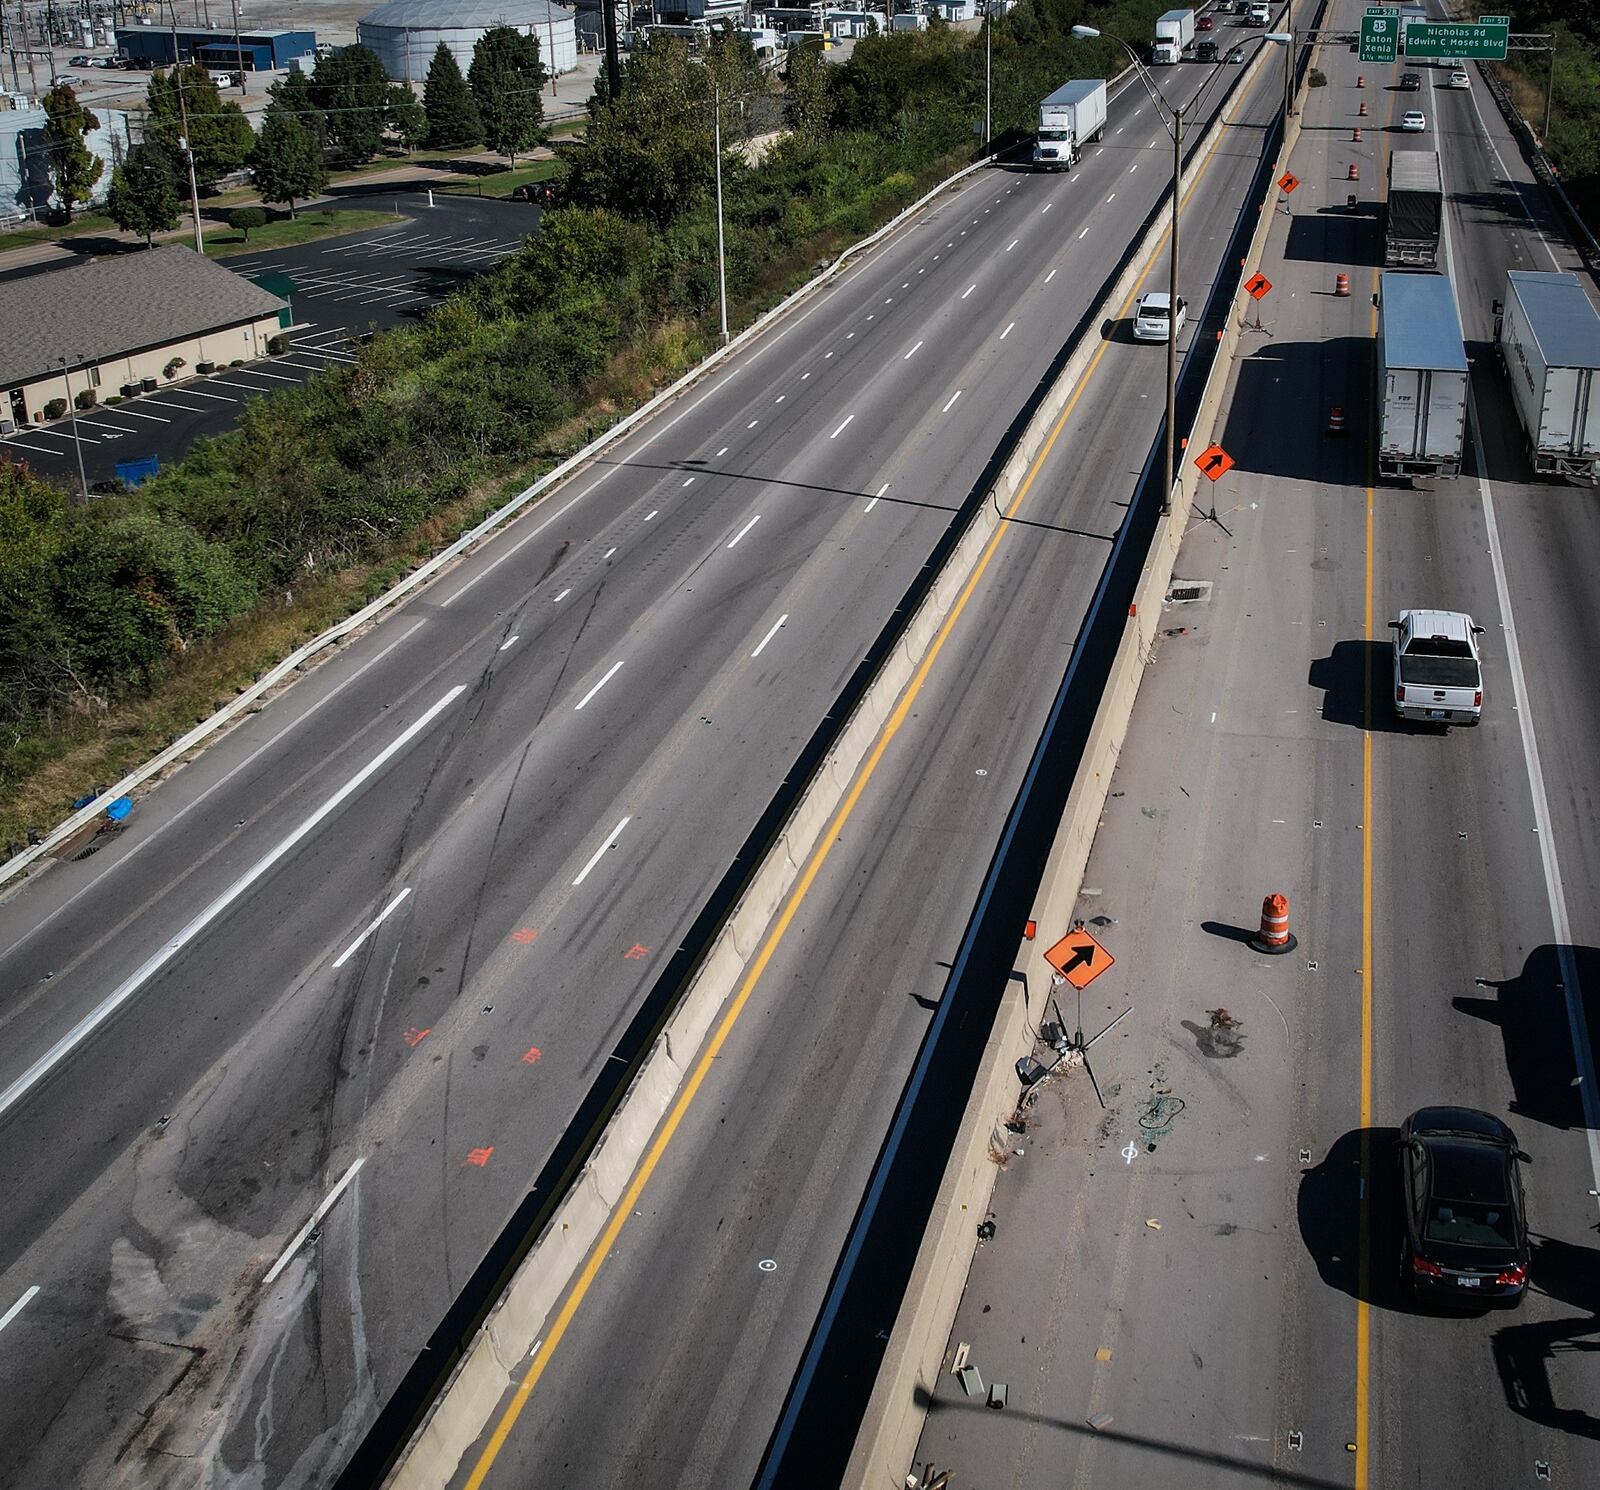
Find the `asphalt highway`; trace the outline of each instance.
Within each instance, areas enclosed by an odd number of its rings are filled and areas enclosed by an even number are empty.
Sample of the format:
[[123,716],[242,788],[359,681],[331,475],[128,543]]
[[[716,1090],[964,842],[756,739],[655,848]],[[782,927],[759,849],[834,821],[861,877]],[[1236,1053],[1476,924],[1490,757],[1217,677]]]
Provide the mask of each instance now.
[[[136,829],[88,861],[55,867],[0,905],[0,1117],[6,1209],[0,1232],[0,1476],[8,1486],[217,1482],[320,1484],[376,1409],[527,1186],[638,1000],[916,569],[1165,181],[1166,141],[1146,99],[1124,91],[1105,140],[1069,178],[984,171],[567,488],[261,710],[142,801]],[[1085,574],[1094,574],[1128,469],[1141,463],[1160,405],[1159,349],[1118,347],[1144,381],[1133,451],[1128,404],[1108,405],[1086,451],[1106,455],[1075,515]],[[1260,130],[1240,128],[1195,193],[1195,220],[1223,232],[1231,160],[1254,161]],[[1175,88],[1194,91],[1216,70],[1177,69]],[[757,1452],[766,1429],[751,1420],[736,1452]],[[1264,82],[1252,107],[1269,119],[1277,90]],[[911,1038],[921,1011],[888,1022]],[[1198,264],[1207,234],[1186,239]]]
[[[1382,1487],[1600,1481],[1595,1093],[1591,1036],[1600,1019],[1594,781],[1600,717],[1583,677],[1597,640],[1589,580],[1600,536],[1591,490],[1531,479],[1507,387],[1489,341],[1506,268],[1579,267],[1478,76],[1468,92],[1439,90],[1444,72],[1423,68],[1430,130],[1421,142],[1394,127],[1414,100],[1387,70],[1324,46],[1292,170],[1303,182],[1259,266],[1275,284],[1236,367],[1220,441],[1239,464],[1218,486],[1219,526],[1197,522],[1179,557],[1178,575],[1212,588],[1165,624],[1118,768],[1077,914],[1096,920],[1119,965],[1083,999],[1088,1034],[1131,1006],[1113,1037],[1090,1051],[1109,1104],[1103,1113],[1082,1075],[1053,1078],[1040,1092],[996,1187],[994,1239],[979,1250],[949,1345],[965,1342],[986,1383],[1008,1383],[1007,1410],[993,1413],[942,1372],[916,1463],[951,1472],[951,1487],[1157,1483]],[[1374,486],[1369,451],[1378,219],[1342,200],[1379,196],[1387,150],[1438,143],[1448,197],[1446,256],[1473,361],[1470,470],[1457,481]],[[1428,1312],[1402,1296],[1396,1134],[1408,1113],[1433,1102],[1483,1108],[1506,1119],[1532,1160],[1523,1173],[1533,1245],[1529,1295],[1516,1312]],[[1391,719],[1387,620],[1404,606],[1467,609],[1485,628],[1485,720],[1475,731],[1402,728]],[[1271,960],[1241,946],[1267,891],[1288,894],[1297,951]],[[1358,6],[1342,0],[1329,24],[1355,29]],[[1325,434],[1332,406],[1346,410],[1348,437]],[[1337,272],[1351,274],[1351,297],[1331,294]]]

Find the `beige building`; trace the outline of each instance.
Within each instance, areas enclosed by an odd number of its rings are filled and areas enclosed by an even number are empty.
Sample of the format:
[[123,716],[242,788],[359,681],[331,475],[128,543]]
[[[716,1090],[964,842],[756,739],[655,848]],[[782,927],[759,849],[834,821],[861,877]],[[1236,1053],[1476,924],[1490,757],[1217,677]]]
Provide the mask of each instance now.
[[47,408],[55,401],[103,402],[112,397],[129,398],[232,363],[266,357],[269,340],[289,322],[287,302],[184,246],[174,244],[98,260],[76,267],[0,280],[0,434],[48,420]]

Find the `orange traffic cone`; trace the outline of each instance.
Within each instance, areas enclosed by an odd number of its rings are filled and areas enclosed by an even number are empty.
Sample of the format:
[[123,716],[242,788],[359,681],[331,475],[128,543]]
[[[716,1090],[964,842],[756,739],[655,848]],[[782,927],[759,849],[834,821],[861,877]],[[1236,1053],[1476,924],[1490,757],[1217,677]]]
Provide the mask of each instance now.
[[1289,931],[1289,908],[1287,898],[1281,894],[1273,893],[1264,898],[1258,935],[1250,939],[1249,945],[1258,952],[1274,955],[1290,952],[1297,946],[1297,938]]
[[1350,294],[1349,278],[1348,273],[1341,272],[1336,274],[1336,280],[1334,293],[1335,297],[1347,298]]

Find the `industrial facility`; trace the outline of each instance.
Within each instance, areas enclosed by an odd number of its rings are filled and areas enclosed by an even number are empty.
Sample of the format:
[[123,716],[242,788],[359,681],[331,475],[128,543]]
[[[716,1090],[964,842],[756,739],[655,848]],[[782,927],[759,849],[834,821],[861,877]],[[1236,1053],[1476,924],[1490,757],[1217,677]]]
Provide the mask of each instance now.
[[553,73],[571,72],[577,66],[577,43],[573,11],[543,0],[391,0],[357,21],[357,40],[376,54],[390,77],[398,82],[422,82],[439,44],[447,46],[464,72],[471,66],[474,44],[488,29],[505,25],[537,38],[546,68]]
[[246,31],[237,34],[231,30],[156,27],[152,26],[119,26],[115,33],[118,53],[143,66],[169,66],[177,61],[249,71],[272,71],[302,65],[308,70],[313,64],[316,45],[315,32],[298,30]]

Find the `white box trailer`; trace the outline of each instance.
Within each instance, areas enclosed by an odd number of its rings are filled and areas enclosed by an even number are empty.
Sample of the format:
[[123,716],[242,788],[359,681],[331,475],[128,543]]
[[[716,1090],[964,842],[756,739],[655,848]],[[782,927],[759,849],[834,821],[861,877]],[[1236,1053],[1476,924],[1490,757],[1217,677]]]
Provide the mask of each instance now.
[[1600,317],[1576,276],[1562,272],[1508,271],[1506,299],[1496,307],[1495,334],[1535,472],[1594,482],[1600,469]]
[[1050,93],[1040,104],[1033,164],[1036,169],[1069,169],[1075,164],[1086,142],[1102,138],[1107,120],[1107,85],[1104,79],[1076,79]]
[[1442,273],[1389,271],[1380,278],[1377,372],[1378,460],[1380,474],[1389,477],[1454,477],[1460,473],[1464,442],[1468,368],[1461,325],[1450,283]]
[[1181,61],[1184,51],[1193,43],[1195,36],[1195,12],[1191,9],[1175,9],[1167,12],[1157,19],[1155,23],[1151,62],[1156,65],[1172,65]]

